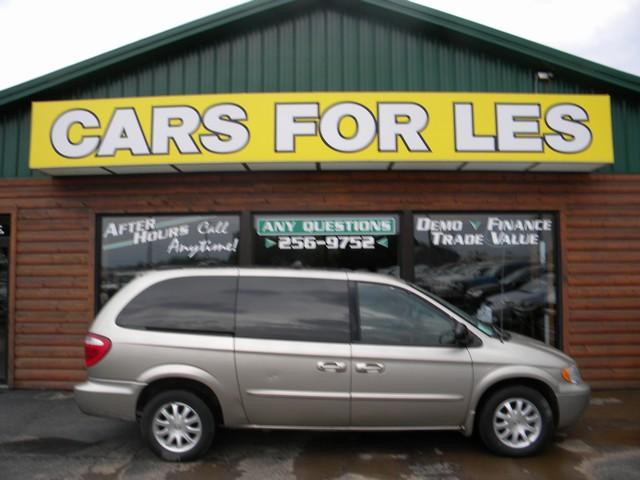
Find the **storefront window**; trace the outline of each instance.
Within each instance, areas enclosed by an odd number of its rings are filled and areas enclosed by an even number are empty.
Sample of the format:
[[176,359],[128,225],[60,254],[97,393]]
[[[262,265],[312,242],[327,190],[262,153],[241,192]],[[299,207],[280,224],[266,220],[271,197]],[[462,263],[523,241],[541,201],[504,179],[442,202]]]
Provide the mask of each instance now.
[[239,227],[240,223],[238,215],[155,215],[151,216],[104,216],[99,220],[101,238],[100,253],[99,306],[104,305],[108,299],[139,272],[152,269],[178,267],[219,266],[238,265]]
[[9,262],[10,236],[10,216],[1,214],[0,219],[0,384],[7,384],[7,374],[8,356],[7,352],[8,338],[8,320]]
[[399,220],[397,215],[379,214],[365,214],[339,215],[255,215],[254,220],[254,263],[261,266],[306,267],[360,270],[399,275],[398,260],[398,243]]
[[549,344],[556,344],[557,320],[557,302],[555,256],[555,222],[552,214],[511,213],[485,214],[456,213],[452,214],[418,214],[414,216],[414,278],[418,285],[452,303],[482,321],[539,339]]

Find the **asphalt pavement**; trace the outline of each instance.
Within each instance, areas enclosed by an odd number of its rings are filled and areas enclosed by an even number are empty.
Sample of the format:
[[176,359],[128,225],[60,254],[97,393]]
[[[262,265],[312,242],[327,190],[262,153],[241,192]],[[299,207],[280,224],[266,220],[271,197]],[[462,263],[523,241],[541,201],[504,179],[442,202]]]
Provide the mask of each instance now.
[[595,392],[590,406],[579,424],[556,438],[553,444],[542,454],[532,458],[514,459],[497,457],[488,452],[477,439],[468,439],[454,432],[392,432],[378,433],[220,430],[209,454],[201,461],[182,464],[165,463],[157,458],[144,446],[136,424],[86,416],[77,409],[70,392],[0,390],[0,480],[177,479],[265,480],[294,479],[328,480],[403,479],[479,480],[490,479],[579,479],[612,480],[640,479],[640,391]]

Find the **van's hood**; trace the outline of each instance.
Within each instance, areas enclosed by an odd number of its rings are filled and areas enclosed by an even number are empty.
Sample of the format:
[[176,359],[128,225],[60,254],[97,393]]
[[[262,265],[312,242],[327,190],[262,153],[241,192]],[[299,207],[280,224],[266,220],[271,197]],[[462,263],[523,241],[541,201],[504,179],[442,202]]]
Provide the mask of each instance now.
[[569,364],[575,364],[575,361],[570,357],[561,351],[540,341],[527,336],[511,332],[509,333],[512,337],[507,341],[549,354]]

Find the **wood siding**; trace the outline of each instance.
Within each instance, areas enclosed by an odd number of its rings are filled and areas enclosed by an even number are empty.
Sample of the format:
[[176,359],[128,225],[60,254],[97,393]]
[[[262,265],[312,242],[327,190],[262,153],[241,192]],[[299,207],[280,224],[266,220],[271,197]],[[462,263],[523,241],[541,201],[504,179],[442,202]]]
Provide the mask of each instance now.
[[586,379],[596,388],[640,387],[640,235],[640,175],[375,172],[359,173],[259,173],[6,180],[0,184],[0,212],[14,215],[14,285],[11,291],[10,377],[17,388],[69,388],[86,377],[83,365],[83,336],[93,316],[94,301],[95,216],[104,213],[188,213],[192,212],[337,211],[550,211],[558,213],[560,237],[563,349],[577,360]]

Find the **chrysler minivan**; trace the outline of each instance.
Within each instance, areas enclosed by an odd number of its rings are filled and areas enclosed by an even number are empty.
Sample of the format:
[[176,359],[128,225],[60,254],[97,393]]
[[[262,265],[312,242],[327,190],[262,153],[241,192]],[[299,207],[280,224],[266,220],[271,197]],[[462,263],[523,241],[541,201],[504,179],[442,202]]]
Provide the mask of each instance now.
[[138,421],[148,446],[164,460],[181,461],[193,460],[208,451],[217,428],[322,429],[369,430],[457,430],[469,437],[475,430],[489,449],[500,455],[523,456],[541,451],[557,430],[575,423],[588,403],[590,392],[572,358],[547,345],[479,321],[413,285],[392,277],[358,272],[244,268],[207,268],[156,271],[143,274],[121,289],[98,314],[84,342],[89,379],[75,388],[76,403],[87,414]]

